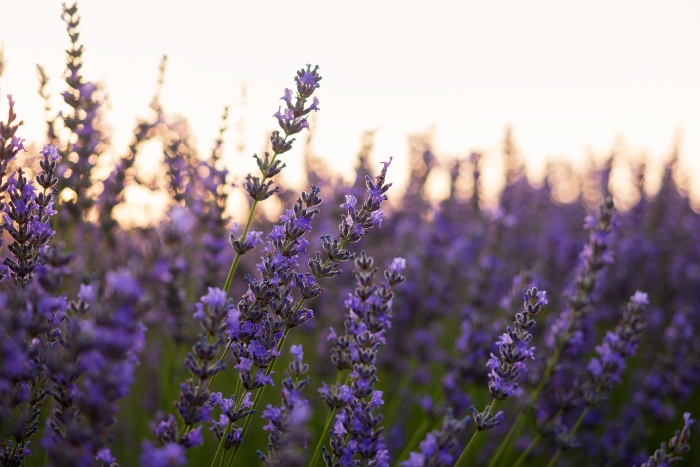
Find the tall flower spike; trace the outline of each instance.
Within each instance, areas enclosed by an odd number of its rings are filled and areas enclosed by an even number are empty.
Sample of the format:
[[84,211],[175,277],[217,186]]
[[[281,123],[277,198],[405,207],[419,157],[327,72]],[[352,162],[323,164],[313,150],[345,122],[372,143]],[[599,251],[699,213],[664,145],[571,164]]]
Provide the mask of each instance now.
[[78,42],[80,19],[76,2],[71,6],[63,5],[63,17],[71,44],[67,52],[66,69],[64,75],[68,89],[62,93],[63,99],[73,111],[64,115],[59,114],[66,128],[70,130],[74,136],[66,151],[66,156],[70,154],[74,157],[67,157],[67,165],[66,178],[60,179],[60,188],[69,188],[76,193],[75,203],[64,203],[74,220],[79,220],[85,211],[93,205],[93,198],[86,193],[92,184],[90,175],[97,158],[103,150],[104,137],[101,126],[100,115],[103,102],[99,86],[83,79],[82,72],[84,46]]
[[[271,133],[270,140],[273,154],[265,153],[263,158],[254,155],[260,171],[261,177],[249,174],[245,177],[244,190],[254,202],[249,220],[239,238],[237,229],[230,234],[230,241],[236,252],[236,258],[254,248],[260,239],[259,235],[249,235],[248,229],[256,203],[260,202],[279,192],[278,186],[273,188],[271,178],[280,173],[285,166],[278,157],[291,149],[295,139],[290,137],[308,127],[307,116],[310,112],[319,110],[318,105],[318,99],[314,97],[312,105],[307,106],[307,100],[319,86],[318,81],[322,80],[318,73],[318,65],[313,70],[307,64],[307,71],[302,70],[298,72],[296,78],[298,91],[295,97],[290,89],[285,89],[282,99],[286,105],[286,109],[279,108],[278,112],[273,115],[277,120],[283,135],[277,129]],[[227,291],[230,284],[230,277],[225,287]],[[232,272],[236,267],[232,266]]]
[[584,227],[590,229],[589,243],[585,245],[580,255],[581,263],[575,281],[575,291],[565,296],[567,308],[554,323],[547,338],[547,344],[551,347],[559,346],[572,351],[577,347],[581,339],[581,329],[583,319],[592,308],[592,294],[600,272],[606,264],[612,263],[613,259],[612,253],[609,249],[611,233],[616,224],[614,217],[614,205],[612,196],[606,196],[597,211],[596,216],[587,216]]
[[355,259],[355,275],[358,286],[345,302],[348,311],[345,316],[345,335],[336,338],[331,358],[338,369],[352,368],[349,387],[337,385],[331,390],[325,385],[320,392],[324,401],[333,409],[341,406],[342,410],[337,414],[334,429],[330,431],[330,446],[332,454],[325,449],[323,457],[327,465],[354,465],[354,458],[358,456],[369,461],[371,465],[388,466],[388,451],[384,443],[384,427],[379,426],[384,416],[373,413],[384,404],[382,392],[375,389],[374,384],[378,381],[376,363],[377,351],[386,341],[384,335],[391,326],[391,308],[394,295],[391,286],[405,282],[401,272],[405,267],[405,259],[395,258],[384,274],[387,283],[380,286],[374,285],[374,278],[377,272],[372,258],[363,251],[360,257]]
[[662,442],[660,448],[656,450],[647,462],[643,463],[640,467],[663,467],[676,465],[683,460],[682,455],[688,452],[690,448],[688,441],[690,434],[690,427],[696,421],[690,418],[691,414],[687,412],[683,415],[684,421],[684,427],[675,433],[674,437],[669,441],[667,453],[665,443]]
[[196,304],[196,311],[193,316],[200,322],[201,330],[199,340],[192,348],[185,361],[185,366],[192,376],[185,382],[181,384],[181,389],[175,406],[180,417],[188,428],[183,433],[179,432],[172,416],[166,422],[162,422],[155,434],[165,442],[176,442],[188,448],[201,443],[201,425],[198,431],[190,431],[189,428],[203,421],[208,421],[212,410],[215,403],[221,400],[220,393],[218,399],[214,399],[208,388],[210,379],[224,369],[225,365],[218,357],[225,338],[227,316],[234,306],[232,300],[226,298],[226,294],[223,290],[209,287],[207,295],[201,297],[200,302]]
[[514,381],[520,373],[526,371],[525,360],[534,358],[535,347],[528,347],[533,336],[527,331],[535,324],[534,317],[548,302],[546,298],[546,292],[540,291],[535,287],[527,291],[524,296],[524,310],[518,313],[512,327],[508,327],[505,333],[501,335],[496,344],[499,350],[499,357],[492,354],[486,366],[491,370],[489,374],[489,390],[495,399],[507,399],[514,394],[518,386]]
[[142,290],[135,277],[124,269],[107,273],[107,294],[95,303],[87,303],[97,297],[90,286],[81,290],[80,301],[85,302],[81,308],[90,312],[82,316],[76,313],[78,305],[72,302],[71,309],[75,314],[70,315],[62,331],[61,348],[54,348],[47,365],[53,383],[50,390],[56,403],[48,423],[50,429],[46,431],[42,444],[52,465],[93,465],[96,456],[101,453],[104,458],[109,427],[114,425],[119,408],[119,400],[128,394],[134,379],[135,368],[139,363],[138,354],[145,344],[145,328],[140,322],[139,302],[142,296]]
[[457,447],[459,442],[458,437],[465,429],[469,417],[462,419],[454,418],[450,410],[443,419],[441,430],[435,430],[428,434],[420,444],[420,452],[411,452],[408,460],[400,463],[401,467],[447,467],[453,465],[455,459],[454,452]]
[[290,351],[294,358],[285,372],[285,377],[282,382],[281,404],[274,407],[269,403],[261,418],[267,419],[268,423],[263,429],[269,432],[268,455],[264,454],[260,451],[256,452],[263,463],[268,467],[281,467],[287,465],[302,465],[303,459],[302,445],[305,449],[307,434],[304,429],[304,425],[311,413],[308,401],[302,398],[301,391],[309,384],[309,377],[303,377],[308,371],[308,365],[302,362],[303,354],[302,345],[292,345]]
[[2,194],[7,188],[4,181],[9,162],[15,159],[19,151],[28,151],[24,146],[24,139],[16,135],[18,128],[24,123],[21,121],[16,123],[17,116],[14,110],[15,102],[12,98],[12,94],[8,94],[7,98],[9,102],[8,116],[6,122],[0,121],[0,209],[3,209],[3,198]]
[[[54,199],[54,187],[58,181],[55,175],[57,161],[61,158],[55,146],[47,145],[42,150],[43,159],[40,163],[42,171],[36,178],[37,183],[44,189],[38,193],[33,181],[27,180],[21,167],[10,177],[7,184],[10,201],[4,205],[3,228],[8,231],[13,240],[9,248],[15,258],[8,257],[4,259],[3,263],[9,270],[9,273],[21,287],[27,286],[31,280],[40,260],[39,252],[47,245],[50,239],[55,233],[50,226],[50,219],[57,212],[53,209]],[[8,272],[4,270],[0,275]]]
[[601,345],[596,347],[597,356],[592,358],[587,367],[591,378],[582,388],[583,395],[587,405],[593,405],[601,402],[615,385],[621,383],[622,374],[626,368],[626,358],[634,355],[641,339],[641,334],[647,327],[643,313],[648,303],[647,294],[637,291],[630,299],[623,313],[623,318],[615,328],[614,332],[608,331],[605,336]]

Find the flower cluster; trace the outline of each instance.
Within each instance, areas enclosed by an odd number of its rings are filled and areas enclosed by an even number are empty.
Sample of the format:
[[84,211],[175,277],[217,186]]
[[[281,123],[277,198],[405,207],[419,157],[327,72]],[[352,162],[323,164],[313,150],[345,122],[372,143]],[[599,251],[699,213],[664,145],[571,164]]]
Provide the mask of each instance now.
[[454,418],[451,412],[450,412],[443,418],[441,430],[432,430],[420,444],[420,451],[411,453],[409,459],[399,464],[403,467],[425,467],[429,466],[442,467],[446,467],[454,465],[454,452],[459,443],[458,438],[461,433],[465,430],[469,418],[459,419]]
[[528,359],[534,359],[535,347],[529,347],[532,336],[527,330],[536,324],[533,318],[548,302],[545,291],[539,291],[536,287],[527,291],[524,296],[524,311],[516,314],[516,319],[513,324],[513,328],[508,327],[505,333],[501,335],[496,345],[499,351],[499,357],[492,354],[486,366],[491,370],[489,374],[490,381],[488,385],[490,393],[497,399],[506,399],[514,395],[519,385],[513,382],[526,368],[524,361]]
[[268,455],[258,451],[258,455],[266,467],[278,467],[303,464],[303,457],[300,452],[302,445],[305,450],[308,434],[304,430],[304,426],[310,415],[311,410],[307,400],[302,398],[301,391],[309,384],[309,376],[302,378],[308,371],[308,365],[302,362],[303,352],[301,345],[292,345],[290,351],[294,359],[289,366],[282,381],[281,404],[274,407],[269,403],[261,416],[269,422],[262,428],[269,432]]
[[342,409],[336,416],[330,442],[331,454],[323,446],[323,455],[326,465],[354,465],[354,460],[357,455],[376,466],[388,466],[388,456],[383,437],[384,428],[379,426],[383,417],[372,413],[384,404],[382,391],[375,390],[374,384],[378,381],[376,363],[379,347],[386,342],[385,333],[391,326],[393,292],[392,288],[405,280],[401,272],[405,267],[405,258],[395,258],[384,274],[386,283],[376,287],[374,280],[378,270],[374,266],[374,260],[363,252],[355,261],[355,276],[357,283],[355,293],[344,302],[348,311],[345,316],[345,335],[338,337],[332,329],[329,338],[335,341],[332,351],[331,359],[339,371],[351,368],[350,386],[337,384],[331,389],[325,383],[319,391],[323,399],[331,409]]
[[180,432],[173,416],[169,415],[168,419],[159,423],[155,435],[165,443],[179,443],[188,448],[203,443],[201,431],[202,426],[192,427],[200,422],[209,420],[213,406],[210,402],[214,399],[208,388],[210,380],[219,372],[225,368],[224,363],[217,358],[224,343],[226,327],[225,319],[234,305],[230,299],[226,300],[226,293],[222,289],[209,288],[208,294],[201,297],[201,301],[196,305],[197,311],[192,316],[199,321],[202,330],[199,339],[185,359],[185,366],[192,375],[187,381],[181,384],[178,399],[175,405],[179,418],[184,422],[186,427],[184,431]]
[[688,452],[690,448],[688,444],[690,433],[690,426],[696,421],[690,418],[691,414],[687,412],[683,415],[684,421],[684,426],[682,430],[677,431],[673,438],[668,442],[668,452],[666,452],[666,446],[663,442],[658,450],[657,449],[647,462],[643,463],[640,467],[653,467],[672,466],[678,464],[683,460],[682,455]]
[[88,465],[98,456],[108,465],[113,461],[106,460],[112,458],[107,447],[107,429],[115,423],[119,399],[126,397],[134,380],[135,367],[139,364],[138,354],[144,344],[146,330],[140,322],[139,305],[143,292],[133,275],[125,270],[110,272],[106,278],[106,294],[100,298],[94,285],[82,285],[77,301],[71,302],[69,314],[64,323],[59,344],[48,357],[47,364],[50,379],[49,390],[55,402],[55,406],[48,423],[48,430],[42,442],[42,448],[46,450],[53,466]]
[[278,346],[286,330],[302,324],[313,316],[313,311],[301,308],[302,302],[295,302],[291,292],[298,287],[303,295],[310,296],[318,291],[318,286],[309,278],[296,271],[299,255],[305,253],[308,240],[303,236],[311,230],[311,220],[319,211],[318,207],[322,201],[317,187],[312,187],[310,192],[302,192],[293,209],[280,216],[280,221],[267,236],[267,246],[263,251],[262,262],[256,265],[263,278],[255,279],[249,275],[244,279],[250,288],[229,318],[229,334],[231,341],[231,351],[237,362],[236,368],[240,371],[243,386],[247,389],[257,389],[273,381],[265,371],[279,354]]
[[601,345],[596,347],[597,357],[592,357],[587,366],[591,379],[582,388],[584,399],[590,405],[599,403],[613,387],[621,382],[622,375],[626,368],[626,359],[634,355],[646,325],[643,313],[644,309],[648,304],[648,294],[637,291],[630,299],[623,313],[623,317],[613,332],[608,331],[605,336]]
[[586,217],[584,228],[590,229],[590,238],[580,254],[581,265],[574,281],[575,291],[566,295],[567,309],[561,313],[559,317],[550,330],[547,342],[550,347],[557,347],[565,348],[570,352],[574,352],[581,346],[583,337],[581,328],[583,318],[592,308],[593,303],[592,294],[595,288],[597,279],[604,266],[613,262],[613,255],[609,250],[611,233],[616,224],[614,217],[614,206],[612,196],[606,196],[595,215]]
[[97,158],[104,149],[104,137],[100,115],[104,98],[101,94],[99,85],[85,80],[81,73],[84,46],[78,42],[80,34],[79,30],[80,18],[76,2],[72,6],[63,5],[63,19],[72,45],[67,51],[65,79],[68,89],[62,93],[63,100],[72,110],[67,114],[59,114],[64,125],[75,136],[75,140],[70,142],[65,149],[67,170],[60,182],[60,189],[69,188],[75,193],[74,202],[66,203],[67,211],[75,221],[80,220],[83,213],[93,205],[93,198],[88,192],[92,184],[91,173]]

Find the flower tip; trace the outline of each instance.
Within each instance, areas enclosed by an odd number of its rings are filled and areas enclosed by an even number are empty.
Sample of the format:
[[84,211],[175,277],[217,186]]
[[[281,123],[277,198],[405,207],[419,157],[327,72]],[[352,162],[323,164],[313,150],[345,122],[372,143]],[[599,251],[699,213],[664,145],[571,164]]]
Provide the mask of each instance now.
[[690,418],[691,414],[690,412],[685,412],[683,416],[685,423],[685,427],[688,428],[696,421]]
[[630,297],[630,301],[631,301],[640,305],[649,305],[648,294],[637,290],[634,295]]

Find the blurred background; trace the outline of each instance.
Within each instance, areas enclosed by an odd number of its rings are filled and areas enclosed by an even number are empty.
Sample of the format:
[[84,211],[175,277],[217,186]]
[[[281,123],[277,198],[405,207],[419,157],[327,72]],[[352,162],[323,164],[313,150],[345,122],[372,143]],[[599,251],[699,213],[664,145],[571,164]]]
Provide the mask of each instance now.
[[[567,3],[553,1],[511,2],[356,2],[341,4],[309,0],[300,7],[283,1],[251,2],[125,0],[118,2],[83,0],[78,3],[82,17],[80,42],[85,44],[83,76],[103,84],[110,104],[106,119],[109,126],[112,156],[125,153],[136,117],[148,115],[162,54],[169,56],[161,102],[165,110],[187,116],[200,153],[207,154],[218,131],[223,106],[231,107],[224,157],[230,170],[240,178],[254,168],[250,154],[264,150],[284,88],[291,85],[292,72],[307,63],[319,64],[324,78],[319,94],[321,111],[316,115],[313,151],[347,180],[352,180],[362,132],[375,129],[373,162],[395,158],[391,179],[404,191],[408,178],[407,135],[417,132],[428,134],[438,158],[466,157],[473,149],[482,153],[484,202],[493,204],[504,180],[499,154],[505,130],[510,126],[532,182],[541,183],[548,160],[567,159],[580,169],[615,152],[623,160],[646,160],[648,171],[644,187],[651,193],[658,189],[663,163],[674,150],[678,151],[680,172],[695,206],[700,206],[700,28],[700,3],[689,1],[645,2],[634,1]],[[44,105],[37,91],[36,64],[41,64],[51,80],[47,87],[53,112],[66,107],[61,98],[65,51],[69,46],[58,0],[27,0],[4,3],[0,40],[4,45],[5,70],[0,81],[0,93],[13,93],[19,116],[25,123],[20,135],[41,145],[45,139]],[[434,202],[447,195],[448,172],[436,170],[428,182]],[[306,183],[300,164],[288,163],[286,185],[296,188]],[[161,147],[144,148],[139,163],[143,171],[163,157]],[[284,159],[291,162],[305,149],[303,143]],[[619,181],[616,196],[624,192],[625,184]]]

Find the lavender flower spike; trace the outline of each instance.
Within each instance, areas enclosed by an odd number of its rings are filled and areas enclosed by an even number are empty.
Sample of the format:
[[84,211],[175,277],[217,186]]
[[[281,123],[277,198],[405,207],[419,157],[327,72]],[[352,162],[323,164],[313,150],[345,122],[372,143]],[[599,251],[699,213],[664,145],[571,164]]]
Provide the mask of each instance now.
[[266,467],[280,467],[288,465],[301,465],[303,461],[303,454],[308,436],[303,426],[311,414],[311,410],[307,401],[301,397],[301,392],[309,383],[309,376],[302,378],[308,371],[308,365],[302,362],[303,352],[301,345],[292,345],[290,351],[294,359],[285,372],[285,377],[282,382],[281,404],[273,407],[270,403],[262,414],[262,418],[268,419],[268,423],[263,429],[269,432],[268,454],[266,455],[260,451],[256,452]]
[[351,386],[333,387],[332,393],[326,385],[319,392],[332,410],[343,407],[341,411],[337,414],[334,429],[330,431],[330,452],[322,446],[323,458],[327,466],[342,465],[357,465],[355,458],[366,459],[369,465],[381,467],[388,466],[388,453],[384,441],[384,427],[380,426],[383,417],[381,413],[373,414],[384,403],[382,392],[375,389],[374,384],[378,381],[376,363],[377,353],[382,344],[387,343],[384,335],[391,326],[393,292],[392,287],[405,281],[401,273],[405,266],[404,258],[395,258],[384,274],[387,283],[378,286],[373,283],[377,272],[372,258],[363,251],[360,257],[355,259],[355,276],[358,284],[355,293],[344,302],[349,311],[345,314],[345,334],[335,339],[331,358],[337,369],[352,368],[350,375]]
[[639,467],[670,467],[680,463],[683,459],[681,456],[689,451],[690,447],[688,441],[690,434],[690,426],[696,421],[690,418],[691,414],[687,412],[683,415],[684,421],[684,426],[682,430],[677,431],[673,438],[669,441],[668,448],[668,452],[666,452],[666,445],[662,442],[660,448],[656,450],[649,460]]
[[533,318],[547,303],[546,292],[540,291],[536,288],[532,288],[524,294],[524,311],[516,314],[516,319],[512,328],[508,327],[505,333],[501,335],[496,344],[499,350],[499,357],[492,354],[486,366],[492,371],[488,374],[490,379],[488,386],[493,398],[506,400],[516,392],[518,385],[514,382],[521,372],[526,371],[525,360],[534,358],[535,347],[527,347],[533,336],[527,330],[536,324]]
[[601,345],[596,347],[597,357],[591,358],[587,367],[590,374],[590,379],[582,388],[584,398],[587,405],[593,405],[601,402],[615,385],[621,383],[622,374],[626,368],[626,358],[635,354],[643,332],[647,327],[643,313],[648,301],[647,294],[637,291],[630,299],[623,313],[623,317],[613,332],[608,331],[605,336]]
[[442,428],[429,433],[426,437],[420,444],[420,452],[411,452],[408,460],[400,463],[401,467],[448,467],[454,465],[454,452],[458,444],[458,437],[465,429],[468,418],[461,419],[455,419],[450,410],[443,420]]

